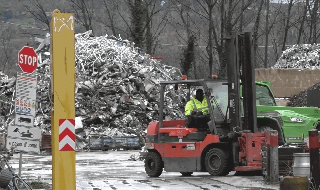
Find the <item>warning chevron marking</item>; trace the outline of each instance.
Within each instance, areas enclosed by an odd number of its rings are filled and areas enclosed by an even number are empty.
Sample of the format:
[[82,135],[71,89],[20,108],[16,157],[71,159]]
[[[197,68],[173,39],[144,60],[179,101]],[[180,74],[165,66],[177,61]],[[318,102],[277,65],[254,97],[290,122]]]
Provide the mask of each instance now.
[[59,141],[59,150],[62,151],[74,151],[75,149],[75,143],[71,138],[67,136],[67,138],[66,136],[63,140]]
[[72,132],[69,128],[65,128],[64,130],[60,132],[59,137],[59,141],[62,141],[66,136],[70,138],[74,141],[75,141],[74,129]]
[[62,151],[75,151],[75,120],[73,119],[60,119],[59,122],[59,150]]

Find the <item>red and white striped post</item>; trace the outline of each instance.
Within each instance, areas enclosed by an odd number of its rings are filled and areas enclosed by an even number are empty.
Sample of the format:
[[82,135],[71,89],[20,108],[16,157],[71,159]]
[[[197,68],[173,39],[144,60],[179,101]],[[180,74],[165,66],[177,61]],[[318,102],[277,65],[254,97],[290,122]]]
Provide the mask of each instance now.
[[315,129],[309,131],[309,141],[310,159],[310,165],[311,181],[315,190],[319,188],[320,179],[320,175],[319,156],[319,140],[318,131]]

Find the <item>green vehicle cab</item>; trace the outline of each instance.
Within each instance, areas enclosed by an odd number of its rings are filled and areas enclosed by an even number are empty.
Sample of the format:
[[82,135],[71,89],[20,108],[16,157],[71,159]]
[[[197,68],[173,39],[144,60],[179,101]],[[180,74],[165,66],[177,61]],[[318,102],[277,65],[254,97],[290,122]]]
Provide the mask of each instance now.
[[[275,99],[273,94],[270,88],[270,83],[266,81],[256,81],[256,99],[257,119],[258,131],[263,132],[270,130],[277,130],[279,138],[279,145],[288,144],[300,144],[308,141],[308,131],[312,129],[320,129],[320,109],[313,107],[298,107],[278,106]],[[228,86],[221,83],[215,83],[213,89],[213,94],[216,98],[217,105],[219,105],[218,109],[214,108],[214,116],[216,121],[223,121],[228,113],[227,109],[228,105]],[[242,94],[242,84],[240,87],[240,94]],[[241,107],[242,107],[243,102],[241,97]],[[241,109],[241,113],[243,109]]]

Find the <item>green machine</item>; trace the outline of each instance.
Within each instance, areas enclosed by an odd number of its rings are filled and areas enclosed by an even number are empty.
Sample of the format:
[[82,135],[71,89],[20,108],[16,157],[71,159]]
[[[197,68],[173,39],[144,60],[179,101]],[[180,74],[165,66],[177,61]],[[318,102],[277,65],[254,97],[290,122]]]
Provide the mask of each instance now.
[[[320,129],[320,109],[315,107],[298,107],[278,106],[275,99],[273,94],[270,88],[270,83],[266,81],[256,81],[256,98],[257,128],[259,132],[262,132],[270,130],[277,130],[279,137],[279,145],[288,144],[301,144],[307,141],[308,135],[308,131],[312,129]],[[228,86],[221,84],[216,85],[216,99],[218,103],[220,108],[214,110],[215,114],[214,115],[217,121],[222,121],[226,119],[228,112],[227,108],[229,103],[230,104],[227,100],[228,92]],[[243,98],[241,98],[241,114],[243,117]],[[242,94],[242,85],[240,82],[240,94]]]

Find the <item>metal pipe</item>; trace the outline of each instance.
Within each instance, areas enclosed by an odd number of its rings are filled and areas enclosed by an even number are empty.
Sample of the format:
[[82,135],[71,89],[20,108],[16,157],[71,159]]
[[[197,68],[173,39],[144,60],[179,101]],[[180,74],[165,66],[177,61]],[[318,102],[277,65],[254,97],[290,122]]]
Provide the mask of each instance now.
[[22,152],[20,151],[19,165],[19,176],[21,177],[22,161]]
[[159,126],[157,130],[158,138],[158,143],[160,142],[160,138],[159,129],[162,128],[163,122],[163,117],[164,101],[164,90],[166,85],[165,84],[161,84],[160,95],[160,101],[159,116]]
[[319,138],[317,129],[314,129],[309,131],[309,140],[310,158],[310,167],[311,179],[314,189],[318,189],[320,184],[320,177],[319,158]]

